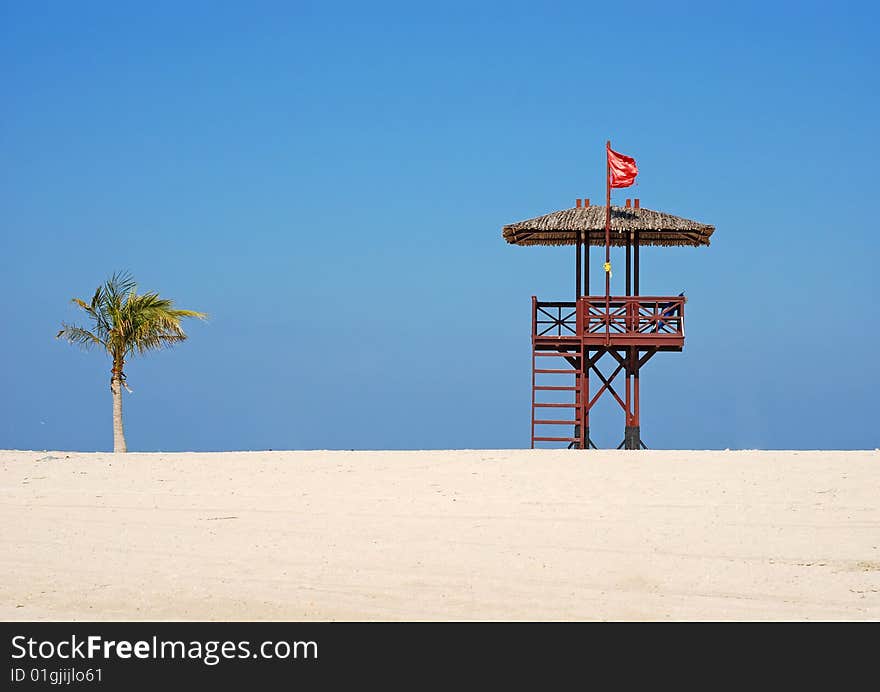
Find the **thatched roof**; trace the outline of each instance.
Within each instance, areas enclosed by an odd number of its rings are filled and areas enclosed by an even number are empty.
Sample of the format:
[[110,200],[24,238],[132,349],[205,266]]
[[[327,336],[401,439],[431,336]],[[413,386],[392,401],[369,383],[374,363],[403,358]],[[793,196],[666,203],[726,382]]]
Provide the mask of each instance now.
[[[605,246],[605,206],[593,205],[562,210],[528,220],[503,226],[503,236],[509,243],[519,245],[575,245],[579,233],[586,232],[592,246]],[[682,246],[692,246],[709,245],[714,226],[643,208],[628,208],[611,206],[611,244],[617,246],[625,245],[624,231],[639,231],[639,245]]]

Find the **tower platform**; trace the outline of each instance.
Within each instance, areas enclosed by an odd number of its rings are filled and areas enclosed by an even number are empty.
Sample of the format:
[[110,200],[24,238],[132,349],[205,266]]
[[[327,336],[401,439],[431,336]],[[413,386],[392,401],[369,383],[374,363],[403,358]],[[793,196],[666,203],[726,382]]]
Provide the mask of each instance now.
[[[541,443],[565,443],[568,447],[586,449],[595,446],[590,437],[589,419],[590,411],[603,394],[608,393],[623,409],[626,422],[623,441],[618,446],[633,450],[645,447],[640,431],[639,378],[641,368],[656,352],[681,352],[684,344],[684,317],[685,295],[672,296],[582,296],[576,301],[541,301],[532,296],[532,409],[531,446]],[[598,364],[605,354],[609,356],[613,370],[607,375],[600,370]],[[614,381],[620,373],[625,377],[621,396],[615,388]],[[591,374],[601,383],[594,394],[590,387]]]
[[684,344],[684,306],[687,300],[683,295],[675,296],[626,296],[622,297],[584,296],[575,301],[539,301],[532,296],[532,341],[536,348],[553,349],[560,345],[579,343],[597,347],[630,347],[653,348],[659,351],[681,351]]

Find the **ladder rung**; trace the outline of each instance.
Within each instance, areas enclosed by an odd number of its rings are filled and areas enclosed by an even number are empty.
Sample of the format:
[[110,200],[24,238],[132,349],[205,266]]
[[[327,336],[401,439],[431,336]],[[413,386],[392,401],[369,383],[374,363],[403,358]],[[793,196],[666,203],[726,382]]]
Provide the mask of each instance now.
[[571,369],[534,369],[534,373],[555,374],[571,374],[576,375],[580,373],[577,370]]
[[575,420],[535,420],[533,424],[538,425],[577,425],[581,421]]
[[555,386],[537,385],[533,388],[537,391],[576,391],[580,388],[576,386]]
[[533,403],[533,407],[550,408],[576,408],[580,405],[576,403]]
[[553,437],[534,437],[533,441],[545,441],[574,442],[580,442],[579,438]]

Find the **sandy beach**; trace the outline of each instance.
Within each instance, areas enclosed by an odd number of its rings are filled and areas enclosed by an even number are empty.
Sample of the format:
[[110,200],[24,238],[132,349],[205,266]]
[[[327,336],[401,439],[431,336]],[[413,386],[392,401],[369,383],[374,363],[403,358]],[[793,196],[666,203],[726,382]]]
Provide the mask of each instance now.
[[659,451],[615,452],[469,450],[399,452],[331,451],[127,454],[24,451],[0,451],[2,546],[0,561],[0,618],[7,620],[455,620],[880,619],[880,452]]

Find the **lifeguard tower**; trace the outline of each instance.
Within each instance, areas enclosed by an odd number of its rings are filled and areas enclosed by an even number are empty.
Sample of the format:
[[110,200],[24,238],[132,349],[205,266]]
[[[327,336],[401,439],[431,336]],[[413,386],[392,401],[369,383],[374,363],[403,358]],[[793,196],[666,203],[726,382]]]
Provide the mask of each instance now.
[[[624,438],[617,449],[646,449],[640,431],[640,370],[658,352],[681,352],[685,339],[684,310],[686,298],[683,294],[670,296],[640,295],[640,246],[709,246],[714,226],[643,208],[639,199],[627,199],[624,206],[610,206],[610,188],[629,186],[614,183],[612,151],[608,142],[609,158],[605,206],[591,205],[589,199],[577,199],[575,207],[503,226],[503,238],[512,245],[575,246],[575,288],[573,301],[542,301],[532,296],[532,381],[531,448],[538,443],[566,443],[569,448],[585,449],[596,448],[590,437],[590,411],[604,394],[610,394],[623,411],[625,420]],[[625,247],[625,294],[611,296],[610,246]],[[590,290],[591,246],[604,246],[605,294],[593,295]],[[596,377],[597,391],[591,391],[591,375]],[[611,367],[603,372],[599,362],[604,360]],[[632,159],[633,172],[629,185],[638,172]],[[624,377],[622,397],[618,378]]]

